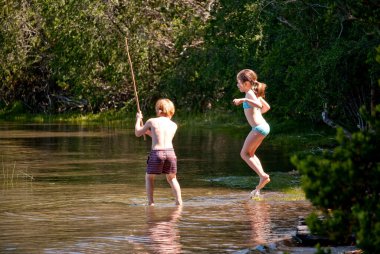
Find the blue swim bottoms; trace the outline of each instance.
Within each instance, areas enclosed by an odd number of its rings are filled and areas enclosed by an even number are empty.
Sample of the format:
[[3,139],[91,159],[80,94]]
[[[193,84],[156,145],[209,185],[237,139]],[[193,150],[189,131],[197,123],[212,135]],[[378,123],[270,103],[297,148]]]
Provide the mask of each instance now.
[[268,135],[270,131],[270,127],[268,123],[264,123],[260,124],[256,126],[252,127],[252,131],[255,131],[265,136],[267,136]]

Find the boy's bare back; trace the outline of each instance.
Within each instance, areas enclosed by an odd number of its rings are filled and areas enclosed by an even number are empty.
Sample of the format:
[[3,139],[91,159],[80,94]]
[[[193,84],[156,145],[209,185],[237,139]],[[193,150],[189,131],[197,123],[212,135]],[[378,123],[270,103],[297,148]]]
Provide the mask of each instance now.
[[168,117],[161,116],[161,117],[152,118],[148,120],[146,124],[150,126],[151,135],[152,139],[152,150],[156,150],[163,149],[173,148],[173,146],[172,141],[176,132],[177,128],[177,124],[175,123]]

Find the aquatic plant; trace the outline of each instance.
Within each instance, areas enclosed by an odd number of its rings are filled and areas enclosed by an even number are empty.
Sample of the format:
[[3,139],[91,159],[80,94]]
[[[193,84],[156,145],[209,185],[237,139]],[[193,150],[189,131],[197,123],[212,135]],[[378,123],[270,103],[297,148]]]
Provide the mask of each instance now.
[[4,185],[5,184],[11,184],[18,181],[22,180],[23,181],[33,181],[35,180],[33,176],[26,171],[28,170],[17,169],[16,167],[16,163],[14,162],[11,167],[10,167],[3,162],[5,161],[2,161],[2,170],[0,176],[1,179],[2,177]]

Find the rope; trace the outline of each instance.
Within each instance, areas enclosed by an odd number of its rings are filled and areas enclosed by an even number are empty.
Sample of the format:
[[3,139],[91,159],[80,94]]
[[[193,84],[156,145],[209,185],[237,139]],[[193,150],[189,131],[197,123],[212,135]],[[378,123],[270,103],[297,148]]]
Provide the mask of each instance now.
[[125,38],[126,50],[127,52],[128,60],[130,67],[132,79],[134,88],[134,92],[136,101],[137,107],[138,112],[141,113],[139,102],[139,100],[137,90],[135,78],[134,74],[133,67],[129,51],[128,40],[126,36]]
[[[139,101],[137,90],[137,89],[133,67],[131,57],[129,51],[128,40],[126,36],[125,38],[125,42],[128,59],[128,60],[130,67],[133,84],[134,89],[134,93],[137,106],[137,110],[140,114],[141,113]],[[145,125],[143,123],[143,121],[141,118],[140,124],[141,126]],[[146,140],[146,137],[144,133],[144,140]]]

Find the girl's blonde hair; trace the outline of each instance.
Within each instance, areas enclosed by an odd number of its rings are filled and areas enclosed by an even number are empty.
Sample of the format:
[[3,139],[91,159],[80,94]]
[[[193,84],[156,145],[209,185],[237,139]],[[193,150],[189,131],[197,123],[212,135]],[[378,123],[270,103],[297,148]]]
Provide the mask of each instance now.
[[164,98],[163,99],[159,99],[156,103],[155,107],[156,113],[158,116],[162,116],[171,117],[173,116],[175,112],[175,108],[173,102],[168,99]]
[[265,98],[265,92],[267,85],[265,83],[257,82],[257,85],[253,87],[253,89],[257,97],[260,97]]
[[265,98],[265,92],[267,85],[264,83],[258,82],[258,77],[256,73],[252,70],[248,69],[242,69],[237,75],[237,80],[241,82],[242,83],[249,82],[251,85],[253,90],[258,97],[262,97]]

